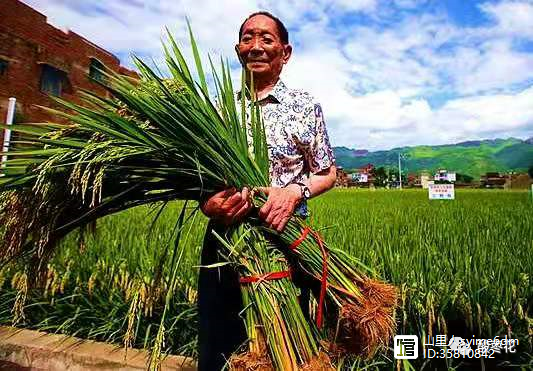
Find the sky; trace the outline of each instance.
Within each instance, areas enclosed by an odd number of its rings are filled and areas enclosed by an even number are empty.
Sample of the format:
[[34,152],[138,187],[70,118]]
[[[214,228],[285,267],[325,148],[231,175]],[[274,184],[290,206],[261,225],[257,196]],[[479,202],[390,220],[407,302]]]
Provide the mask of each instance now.
[[[165,27],[169,28],[178,40],[187,45],[185,17],[189,18],[202,52],[227,57],[238,67],[234,50],[240,25],[247,15],[257,10],[267,10],[279,17],[287,26],[294,53],[281,76],[288,87],[306,90],[322,105],[332,145],[361,149],[377,150],[416,145],[436,145],[471,140],[515,137],[525,139],[533,136],[533,0],[504,0],[492,1],[458,0],[148,0],[22,0],[27,4],[47,15],[49,23],[63,29],[71,29],[118,56],[123,64],[132,67],[131,54],[159,63],[162,59],[161,44]],[[235,76],[241,76],[235,68]]]

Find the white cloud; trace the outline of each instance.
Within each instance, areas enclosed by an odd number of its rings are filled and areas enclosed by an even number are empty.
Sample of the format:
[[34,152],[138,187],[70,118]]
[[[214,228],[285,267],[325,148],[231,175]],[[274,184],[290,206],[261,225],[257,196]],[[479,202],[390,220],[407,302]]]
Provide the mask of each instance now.
[[409,17],[399,24],[392,28],[383,30],[375,27],[357,27],[351,30],[351,34],[345,41],[343,48],[348,58],[356,67],[356,83],[362,90],[373,89],[422,89],[427,90],[440,84],[439,70],[431,66],[431,60],[436,58],[435,49],[453,37],[458,32],[435,17]]
[[[236,41],[239,25],[248,14],[259,9],[258,2],[243,0],[226,0],[222,3],[215,0],[192,1],[184,0],[180,1],[164,0],[156,2],[115,0],[107,1],[99,0],[91,2],[72,2],[64,0],[47,1],[33,0],[25,0],[25,2],[46,14],[52,24],[61,27],[68,27],[99,45],[113,52],[128,52],[135,51],[140,54],[161,55],[161,39],[164,34],[164,26],[169,27],[178,39],[187,40],[185,17],[189,17],[199,43],[208,51],[218,51],[231,56]],[[105,9],[101,12],[87,11],[88,7]]]
[[[448,128],[452,130],[461,129],[465,134],[478,133],[507,132],[530,128],[531,130],[533,123],[533,86],[515,94],[499,94],[464,98],[450,101],[436,112],[436,119],[443,128]],[[456,123],[446,118],[451,116],[457,119]],[[466,122],[467,124],[461,126],[460,122]]]
[[511,48],[509,40],[503,39],[496,39],[481,45],[479,50],[470,49],[465,51],[465,55],[458,59],[456,63],[451,63],[457,66],[457,72],[455,78],[457,89],[465,94],[499,88],[523,81],[533,78],[533,54],[514,51]]
[[377,6],[377,0],[337,0],[329,3],[334,7],[339,7],[349,11],[369,12],[375,10]]
[[[279,16],[291,30],[291,39],[295,45],[293,57],[282,76],[290,86],[308,90],[322,103],[333,144],[372,149],[380,149],[417,144],[440,144],[453,141],[510,135],[533,136],[533,52],[514,49],[515,40],[533,38],[533,0],[485,2],[479,8],[493,20],[493,24],[480,27],[462,27],[450,21],[446,14],[417,12],[417,7],[427,0],[289,0],[282,2],[271,0],[183,0],[179,1],[105,0],[71,2],[67,0],[23,0],[48,16],[54,24],[70,28],[112,52],[126,54],[133,51],[159,59],[161,54],[160,40],[163,34],[163,26],[168,25],[181,42],[187,41],[184,17],[189,16],[201,48],[205,51],[218,53],[233,58],[238,28],[243,19],[253,11],[268,10]],[[367,22],[337,23],[342,15],[364,17]],[[449,97],[435,106],[430,105],[436,95]],[[391,3],[409,12],[395,14]],[[516,86],[526,87],[516,93]]]
[[525,1],[502,1],[498,3],[485,3],[480,6],[481,9],[497,21],[498,32],[509,35],[533,39],[533,2],[527,0]]
[[396,92],[384,91],[354,98],[350,101],[345,101],[344,116],[340,122],[334,117],[328,116],[329,120],[334,120],[338,123],[332,127],[337,139],[337,145],[354,146],[358,148],[378,149],[409,145],[432,144],[443,144],[471,139],[478,139],[513,136],[532,136],[533,130],[533,86],[518,93],[474,96],[450,100],[442,107],[433,110],[424,99],[413,99],[405,102]]

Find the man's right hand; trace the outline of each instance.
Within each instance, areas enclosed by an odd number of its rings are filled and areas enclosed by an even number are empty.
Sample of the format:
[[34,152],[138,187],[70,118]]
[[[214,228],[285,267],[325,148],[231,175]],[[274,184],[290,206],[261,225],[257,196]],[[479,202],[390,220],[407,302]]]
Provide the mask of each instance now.
[[200,207],[203,213],[208,217],[214,219],[220,223],[225,225],[229,225],[241,221],[246,216],[253,206],[250,199],[250,192],[246,187],[240,192],[233,188],[216,193],[206,200]]

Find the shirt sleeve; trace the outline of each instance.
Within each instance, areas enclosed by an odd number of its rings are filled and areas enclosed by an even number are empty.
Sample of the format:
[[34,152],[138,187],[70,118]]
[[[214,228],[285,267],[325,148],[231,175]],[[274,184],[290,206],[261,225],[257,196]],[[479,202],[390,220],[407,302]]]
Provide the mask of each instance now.
[[315,102],[313,111],[311,124],[312,138],[307,155],[307,160],[310,172],[314,174],[331,167],[335,162],[334,154],[330,144],[329,137],[327,132],[322,110],[321,105]]

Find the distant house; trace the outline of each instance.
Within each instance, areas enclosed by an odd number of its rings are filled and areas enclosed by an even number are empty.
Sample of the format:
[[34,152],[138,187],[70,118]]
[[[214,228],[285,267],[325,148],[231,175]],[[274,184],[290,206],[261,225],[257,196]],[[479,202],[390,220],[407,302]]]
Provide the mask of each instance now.
[[498,172],[487,172],[486,174],[481,176],[480,181],[480,186],[483,188],[504,188],[505,185],[507,180],[505,175]]
[[369,163],[363,167],[359,169],[357,169],[358,171],[363,172],[369,174],[371,173],[374,168],[374,165]]
[[365,187],[369,187],[373,186],[374,182],[373,171],[375,165],[369,164],[355,170],[354,172],[349,174],[348,179],[348,186]]
[[[427,172],[422,172],[419,177],[420,181],[419,186],[420,186],[424,189],[427,189],[430,181],[432,180],[430,174]],[[419,185],[415,183],[415,187]]]
[[413,173],[409,173],[407,176],[407,186],[411,187],[420,186],[420,178],[417,174]]
[[504,186],[504,188],[509,189],[530,189],[532,183],[532,179],[529,177],[527,173],[510,173],[506,178],[506,182]]
[[454,172],[449,171],[445,169],[440,169],[435,173],[434,177],[434,181],[441,182],[455,182],[456,180],[456,173]]

